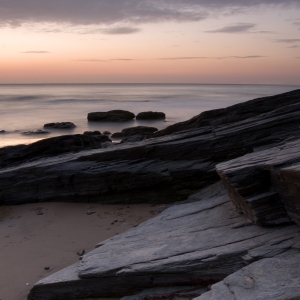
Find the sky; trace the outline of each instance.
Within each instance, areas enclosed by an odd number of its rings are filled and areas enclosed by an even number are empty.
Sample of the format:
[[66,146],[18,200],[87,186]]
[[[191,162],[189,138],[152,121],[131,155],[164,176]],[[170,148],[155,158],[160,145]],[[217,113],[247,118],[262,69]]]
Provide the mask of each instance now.
[[0,0],[0,84],[15,83],[179,83],[242,84],[300,84],[300,0],[294,0],[65,0]]

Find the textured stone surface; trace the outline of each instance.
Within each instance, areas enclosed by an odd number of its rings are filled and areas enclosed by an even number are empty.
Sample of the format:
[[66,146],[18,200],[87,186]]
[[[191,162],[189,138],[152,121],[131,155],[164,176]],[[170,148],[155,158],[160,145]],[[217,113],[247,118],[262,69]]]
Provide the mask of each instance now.
[[88,114],[87,119],[90,121],[105,121],[118,122],[122,122],[131,120],[135,118],[135,115],[131,112],[123,110],[111,110],[113,111],[103,112],[92,112]]
[[174,287],[170,287],[154,288],[147,289],[135,295],[123,297],[121,300],[146,300],[144,299],[151,300],[165,299],[170,300],[191,300],[196,297],[199,296],[207,291],[207,289],[203,288],[198,288],[194,286],[178,286]]
[[252,224],[244,216],[237,213],[221,185],[214,185],[189,198],[189,203],[175,205],[165,210],[158,216],[120,235],[100,243],[95,250],[85,255],[80,263],[63,270],[37,283],[32,289],[28,299],[32,300],[69,299],[77,299],[84,296],[103,297],[112,297],[132,295],[146,288],[187,285],[204,286],[221,280],[252,262],[265,258],[270,258],[284,253],[293,252],[292,247],[298,243],[297,239],[299,228],[294,225],[280,226],[273,228],[262,228]]
[[262,114],[267,113],[271,110],[276,110],[289,105],[294,104],[299,102],[300,94],[300,90],[296,90],[291,92],[273,96],[255,99],[247,102],[241,103],[225,108],[206,111],[194,117],[187,121],[181,122],[170,126],[165,129],[153,134],[152,137],[156,137],[168,135],[177,132],[183,131],[209,126],[215,127],[227,125],[247,119],[255,117]]
[[[280,143],[288,137],[299,136],[300,102],[299,91],[286,94],[271,99],[249,101],[252,103],[259,102],[263,109],[253,106],[254,112],[245,113],[240,104],[236,122],[203,127],[162,137],[105,149],[86,151],[74,155],[66,154],[55,158],[38,160],[40,153],[34,155],[35,162],[22,160],[22,165],[0,170],[0,198],[2,203],[11,204],[39,201],[93,201],[105,203],[127,202],[163,202],[180,200],[199,189],[217,181],[219,177],[216,172],[215,165],[257,150],[270,147]],[[236,105],[226,111],[233,111],[231,121],[236,114]],[[239,121],[243,112],[251,117]],[[249,109],[249,102],[243,104]]]
[[[111,140],[106,136],[102,135],[98,136],[84,135],[77,134],[75,135],[67,135],[45,139],[38,141],[28,145],[8,146],[9,147],[0,148],[0,165],[3,169],[3,167],[25,163],[26,162],[43,159],[46,157],[52,157],[61,154],[71,152],[76,152],[89,149],[101,148],[101,144]],[[52,158],[54,161],[58,158]]]
[[259,225],[275,225],[286,222],[293,221],[300,225],[300,201],[299,196],[300,190],[299,186],[300,178],[300,139],[294,141],[290,141],[269,149],[251,154],[217,165],[217,170],[224,183],[228,190],[231,199],[238,209]]
[[212,290],[193,300],[279,300],[295,300],[300,299],[300,254],[296,253],[285,257],[271,258],[261,260],[252,264],[229,276],[219,283],[212,286]]

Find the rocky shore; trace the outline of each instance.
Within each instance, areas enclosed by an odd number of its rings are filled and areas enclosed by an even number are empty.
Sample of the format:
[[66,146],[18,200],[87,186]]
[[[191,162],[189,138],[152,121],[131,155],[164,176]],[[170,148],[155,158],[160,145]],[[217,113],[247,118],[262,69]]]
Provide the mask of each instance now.
[[300,299],[300,238],[299,234],[300,216],[299,186],[300,172],[300,89],[286,94],[252,100],[226,108],[204,112],[188,121],[173,125],[161,131],[154,132],[141,141],[136,142],[130,141],[110,147],[103,147],[104,140],[93,140],[98,136],[88,135],[75,138],[88,146],[77,147],[76,142],[70,143],[68,150],[48,154],[47,150],[31,151],[25,148],[9,152],[2,150],[0,158],[0,205],[55,201],[111,204],[118,203],[170,203],[170,207],[157,216],[124,233],[96,245],[96,249],[84,255],[81,261],[36,283],[28,296],[28,300],[52,300],[116,298],[125,300],[166,299],[180,300],[185,299],[209,300]]

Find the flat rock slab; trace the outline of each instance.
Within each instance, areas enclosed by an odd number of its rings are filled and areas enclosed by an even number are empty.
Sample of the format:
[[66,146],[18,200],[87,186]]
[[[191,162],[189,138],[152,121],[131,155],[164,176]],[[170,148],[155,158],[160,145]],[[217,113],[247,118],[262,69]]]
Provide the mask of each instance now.
[[229,193],[231,199],[237,208],[258,225],[276,225],[293,221],[300,225],[300,202],[299,198],[300,190],[299,184],[300,176],[300,139],[293,141],[288,141],[276,147],[246,155],[236,159],[217,165],[217,170]]
[[123,110],[111,110],[113,111],[103,112],[92,112],[88,114],[87,119],[90,121],[97,121],[97,122],[101,121],[118,122],[123,122],[127,121],[132,120],[135,118],[135,114],[134,114],[131,112]]
[[211,291],[196,298],[193,300],[234,300],[238,299],[245,300],[293,300],[300,299],[300,253],[282,258],[271,258],[262,260],[254,263],[227,277],[222,281],[212,286]]
[[287,253],[298,242],[297,237],[299,229],[296,225],[289,225],[273,228],[264,228],[254,225],[243,215],[237,213],[221,185],[215,185],[190,197],[188,201],[197,201],[172,206],[164,211],[158,216],[122,234],[98,244],[96,249],[85,255],[80,263],[63,270],[37,283],[32,289],[28,299],[33,300],[45,300],[78,299],[90,296],[97,297],[116,297],[133,295],[144,289],[168,286],[188,285],[205,287],[209,284],[217,282],[248,264],[264,258],[271,258],[283,253]]
[[71,129],[76,128],[76,125],[74,123],[70,122],[58,122],[54,123],[48,123],[44,125],[44,128],[61,129]]

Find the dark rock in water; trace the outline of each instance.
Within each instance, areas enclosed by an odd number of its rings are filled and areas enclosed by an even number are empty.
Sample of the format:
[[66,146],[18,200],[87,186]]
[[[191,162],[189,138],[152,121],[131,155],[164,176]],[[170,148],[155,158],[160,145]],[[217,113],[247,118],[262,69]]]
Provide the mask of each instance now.
[[4,130],[0,130],[0,134],[5,134],[7,132]]
[[154,127],[140,126],[136,126],[138,127],[132,127],[123,129],[121,133],[124,138],[122,139],[121,143],[130,142],[136,142],[141,141],[145,139],[154,132],[156,132],[158,129]]
[[71,129],[76,128],[76,125],[74,123],[70,122],[58,122],[56,123],[48,123],[44,125],[44,128],[63,129]]
[[[249,223],[246,217],[236,212],[232,204],[221,185],[214,185],[189,198],[190,203],[175,205],[167,209],[154,218],[122,234],[116,236],[98,244],[96,249],[85,255],[81,262],[56,273],[40,281],[34,285],[28,297],[29,300],[55,300],[110,297],[119,297],[127,295],[133,295],[144,289],[172,286],[192,286],[197,287],[215,283],[251,263],[261,259],[276,257],[283,253],[287,255],[296,252],[290,248],[299,243],[298,226],[293,225],[264,228]],[[296,286],[298,273],[294,272],[295,281],[287,286]],[[299,271],[299,265],[293,260],[295,271]],[[155,290],[143,292],[150,296]],[[291,262],[288,267],[293,267]],[[243,227],[245,223],[249,224]]]
[[103,134],[106,135],[110,135],[113,134],[109,131],[104,131]]
[[123,138],[123,133],[121,132],[116,132],[112,134],[111,137],[112,138],[117,138],[115,139]]
[[50,134],[50,132],[42,130],[35,130],[33,131],[24,131],[20,133],[23,135],[38,135],[43,134],[41,135],[46,134]]
[[299,264],[300,260],[300,254],[298,253],[287,256],[287,255],[281,257],[264,259],[248,266],[227,277],[222,281],[212,286],[212,290],[193,300],[232,300],[237,299],[244,300],[255,300],[259,299],[268,300],[278,300],[282,299],[287,300],[293,300],[300,299],[300,268]]
[[152,120],[165,119],[166,117],[165,113],[161,112],[146,111],[148,112],[143,112],[139,113],[136,117],[137,120]]
[[103,121],[120,122],[129,121],[134,119],[136,117],[135,116],[132,112],[121,110],[111,110],[113,111],[103,112],[95,112],[89,113],[87,119],[90,121]]
[[122,139],[121,142],[122,143],[134,142],[138,142],[144,140],[149,136],[147,135],[142,134],[138,134],[136,135],[127,137]]
[[158,131],[158,129],[154,127],[142,126],[138,126],[136,127],[132,127],[123,129],[122,132],[122,133],[124,137],[128,137],[140,134],[147,135],[149,135],[157,131]]
[[101,132],[97,131],[86,131],[82,134],[92,136],[97,135],[97,136],[101,135]]
[[300,179],[300,139],[293,141],[288,141],[279,146],[250,154],[244,156],[218,165],[217,170],[224,183],[228,190],[230,197],[237,208],[258,225],[276,225],[288,222],[293,221],[300,225],[300,200],[299,202],[300,189],[299,185]]

